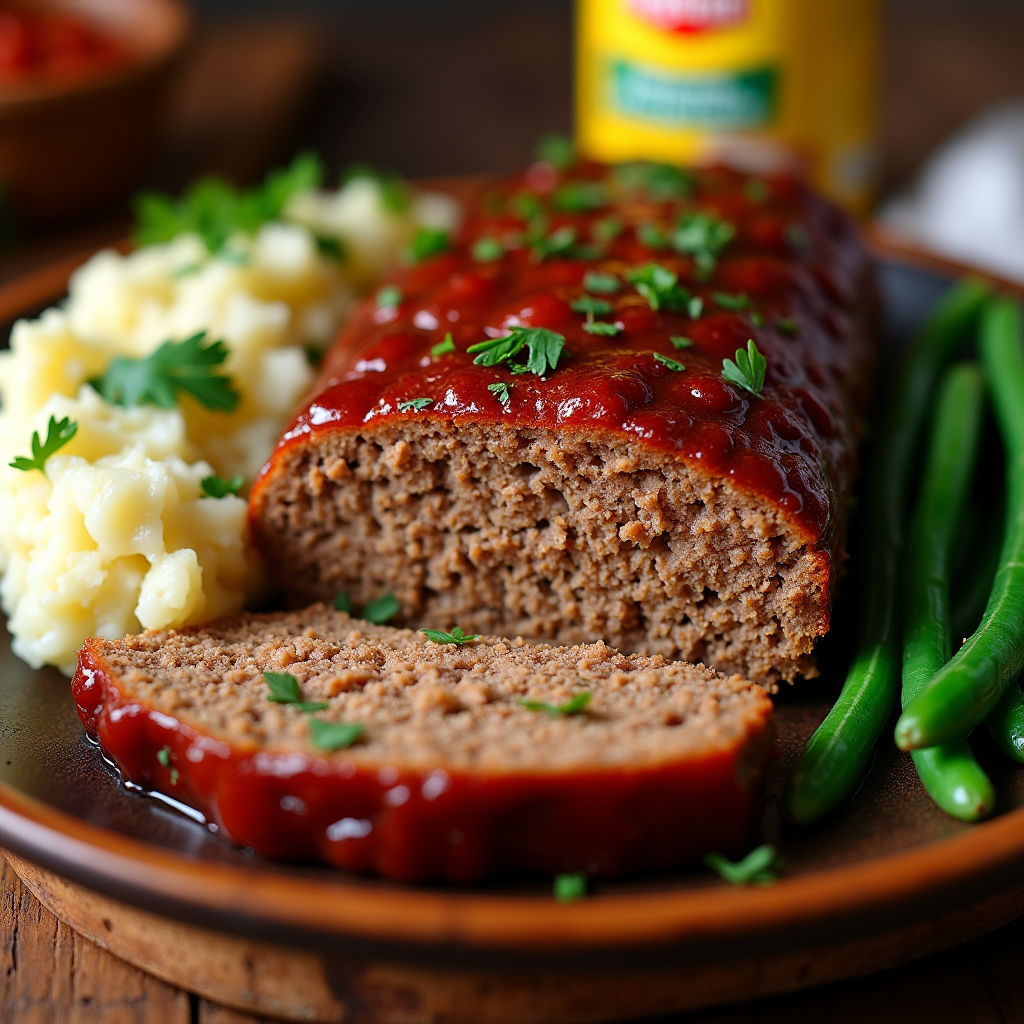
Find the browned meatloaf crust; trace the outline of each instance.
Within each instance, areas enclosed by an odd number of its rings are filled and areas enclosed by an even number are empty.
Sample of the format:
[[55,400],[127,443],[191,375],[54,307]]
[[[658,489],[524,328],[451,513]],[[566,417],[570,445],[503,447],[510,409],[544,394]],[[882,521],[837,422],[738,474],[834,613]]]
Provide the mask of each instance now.
[[[616,653],[602,644],[560,649],[489,637],[463,646],[434,643],[419,634],[353,620],[342,613],[316,606],[299,613],[238,616],[200,628],[133,635],[122,641],[88,640],[72,686],[82,721],[127,779],[196,807],[229,837],[270,857],[325,860],[342,867],[405,879],[471,881],[499,871],[554,873],[581,870],[597,877],[667,868],[710,851],[742,848],[760,799],[764,770],[774,748],[772,701],[755,685],[696,666]],[[354,744],[331,752],[317,748],[313,722],[358,724],[365,730]],[[326,706],[273,703],[263,672],[288,673],[299,683],[302,700]],[[577,714],[552,711],[577,697]],[[550,711],[523,706],[524,699],[553,705]]]
[[[388,591],[398,596],[405,622],[580,642],[602,639],[616,647],[706,663],[768,685],[815,671],[811,651],[829,624],[871,352],[872,268],[850,219],[790,179],[771,179],[752,189],[743,175],[720,169],[693,172],[673,194],[660,176],[585,164],[560,177],[542,167],[487,190],[452,248],[396,275],[393,289],[360,306],[325,363],[319,390],[286,432],[251,496],[251,526],[275,580],[294,605],[348,591],[357,606]],[[564,339],[566,355],[540,373],[521,372],[528,350],[497,366],[478,365],[466,348],[526,326]],[[723,361],[752,339],[768,363],[760,395],[723,378]]]

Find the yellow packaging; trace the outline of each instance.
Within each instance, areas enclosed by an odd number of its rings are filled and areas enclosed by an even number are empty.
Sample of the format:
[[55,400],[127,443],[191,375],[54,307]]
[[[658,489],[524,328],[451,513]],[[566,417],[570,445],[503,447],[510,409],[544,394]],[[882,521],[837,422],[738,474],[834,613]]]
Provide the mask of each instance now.
[[874,187],[879,0],[577,0],[577,132],[580,151],[600,160],[652,159],[686,164],[722,160],[758,171],[799,168],[820,190],[857,211],[867,210]]

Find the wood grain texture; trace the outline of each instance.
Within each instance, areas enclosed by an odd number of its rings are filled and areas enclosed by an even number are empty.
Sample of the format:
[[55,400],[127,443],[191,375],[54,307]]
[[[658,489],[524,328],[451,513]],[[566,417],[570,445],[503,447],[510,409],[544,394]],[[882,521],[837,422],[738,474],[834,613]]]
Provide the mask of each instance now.
[[128,966],[78,935],[43,908],[22,885],[5,860],[0,873],[2,896],[0,907],[0,1023],[5,1024],[169,1024],[190,1024],[191,1017],[189,996]]
[[[270,1024],[269,1020],[228,1009],[187,995],[143,974],[78,936],[41,907],[5,863],[0,874],[3,901],[0,905],[0,1024]],[[1024,1021],[1024,927],[1023,918],[966,946],[875,976],[713,1010],[659,1018],[656,1024],[864,1024],[1016,1024]]]
[[[122,956],[181,983],[259,1011],[286,1012],[288,1019],[384,1024],[576,1022],[595,1019],[625,1021],[640,1009],[716,1002],[734,993],[771,991],[794,966],[777,957],[763,963],[690,971],[683,963],[672,974],[685,981],[685,1000],[657,973],[646,979],[553,976],[541,985],[510,984],[508,978],[484,975],[471,985],[443,971],[362,964],[347,955],[332,965],[308,953],[285,951],[164,921],[98,896],[12,858],[29,885],[64,918]],[[758,998],[734,1007],[657,1017],[661,1024],[768,1024],[793,1020],[850,1024],[870,1019],[892,1024],[1024,1021],[1024,985],[1019,967],[1024,951],[1024,917],[991,936],[897,970],[783,996]],[[2,878],[9,909],[0,923],[0,941],[25,977],[42,980],[31,1004],[12,1000],[4,1021],[180,1021],[181,1000],[187,999],[191,1023],[256,1024],[264,1019],[193,996],[167,999],[173,989],[152,979],[58,924],[7,867]],[[784,985],[806,985],[855,970],[861,973],[893,960],[884,936],[829,953],[823,948],[801,959],[802,970]],[[904,956],[934,948],[945,923],[937,919],[900,934],[912,941]],[[1020,908],[1012,893],[991,908],[1003,920]],[[329,975],[336,998],[309,995]]]

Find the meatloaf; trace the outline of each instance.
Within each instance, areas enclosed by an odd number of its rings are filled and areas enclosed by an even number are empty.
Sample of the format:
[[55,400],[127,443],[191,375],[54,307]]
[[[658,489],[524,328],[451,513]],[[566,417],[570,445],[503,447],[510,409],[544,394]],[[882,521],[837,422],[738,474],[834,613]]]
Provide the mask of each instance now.
[[318,605],[300,613],[238,616],[201,628],[146,633],[119,641],[90,640],[82,650],[73,688],[82,721],[128,780],[197,808],[229,838],[271,857],[314,860],[408,880],[473,881],[498,871],[553,873],[579,870],[598,877],[666,868],[711,851],[742,848],[760,799],[764,770],[774,748],[772,703],[761,689],[737,677],[725,678],[702,667],[615,652],[601,643],[562,649],[488,637],[466,643],[435,642],[418,633],[358,621]]
[[581,162],[564,172],[542,162],[515,178],[489,186],[448,249],[407,267],[356,312],[327,357],[316,393],[283,435],[251,496],[251,530],[276,582],[295,606],[348,591],[358,603],[393,591],[407,624],[459,622],[464,628],[572,643],[602,640],[624,650],[696,661],[767,685],[815,673],[812,648],[829,627],[831,599],[842,560],[847,506],[872,350],[872,268],[850,219],[794,180],[752,178],[721,167],[690,172],[657,165],[603,166]]

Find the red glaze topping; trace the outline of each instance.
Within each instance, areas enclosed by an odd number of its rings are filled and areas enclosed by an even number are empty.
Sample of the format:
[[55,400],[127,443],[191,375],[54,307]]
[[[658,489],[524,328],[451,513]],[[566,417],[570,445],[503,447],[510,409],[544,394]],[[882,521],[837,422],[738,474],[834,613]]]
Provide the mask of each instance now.
[[72,689],[82,723],[129,782],[170,796],[198,810],[226,836],[266,857],[297,860],[321,860],[352,871],[371,871],[405,881],[436,879],[469,883],[502,870],[547,874],[579,870],[595,877],[612,877],[630,872],[664,870],[713,850],[732,851],[742,847],[759,804],[765,766],[773,755],[774,728],[768,702],[758,731],[747,742],[690,760],[646,769],[568,773],[487,775],[360,764],[354,757],[241,749],[122,693],[88,643],[82,650]]
[[[761,497],[782,511],[808,543],[832,540],[849,472],[850,431],[868,360],[855,339],[850,312],[871,267],[850,220],[795,182],[781,177],[758,180],[721,168],[687,173],[645,164],[618,170],[581,163],[566,174],[535,168],[487,190],[448,252],[406,269],[392,279],[402,298],[395,306],[363,301],[325,362],[320,392],[296,418],[278,447],[293,445],[323,429],[357,429],[378,418],[430,417],[627,434]],[[544,377],[476,364],[466,348],[518,326],[543,327],[564,336],[566,355]],[[678,283],[703,309],[657,309],[627,280],[630,272],[652,261],[678,276]],[[723,362],[751,339],[768,362],[760,397],[722,378]],[[725,219],[727,240],[701,251],[681,230],[693,214]],[[592,319],[616,325],[616,336],[598,336],[583,329],[589,318],[571,305],[587,295],[610,302],[613,309]],[[616,275],[620,285],[613,294],[586,290],[587,271]],[[450,332],[457,351],[430,355]],[[509,384],[506,404],[487,385]]]

